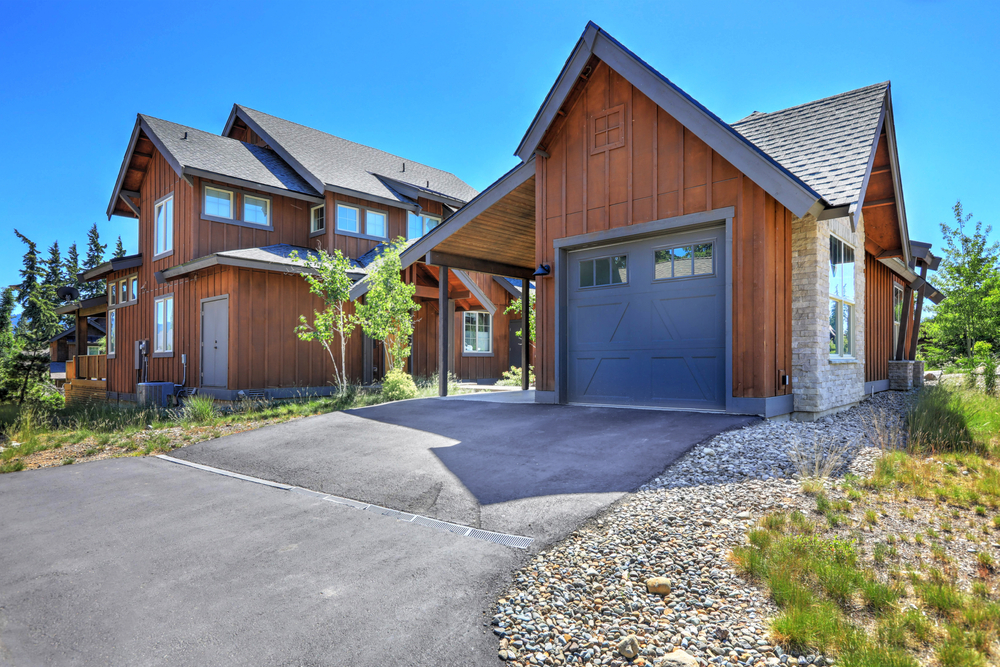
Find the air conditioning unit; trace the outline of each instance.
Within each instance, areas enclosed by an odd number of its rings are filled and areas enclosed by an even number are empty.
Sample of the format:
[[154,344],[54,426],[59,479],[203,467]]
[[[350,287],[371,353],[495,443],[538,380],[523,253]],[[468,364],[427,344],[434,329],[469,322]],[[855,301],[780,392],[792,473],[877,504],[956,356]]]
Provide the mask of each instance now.
[[137,393],[137,402],[141,405],[152,405],[162,407],[168,407],[170,398],[174,393],[174,383],[170,382],[150,382],[146,383],[139,383]]

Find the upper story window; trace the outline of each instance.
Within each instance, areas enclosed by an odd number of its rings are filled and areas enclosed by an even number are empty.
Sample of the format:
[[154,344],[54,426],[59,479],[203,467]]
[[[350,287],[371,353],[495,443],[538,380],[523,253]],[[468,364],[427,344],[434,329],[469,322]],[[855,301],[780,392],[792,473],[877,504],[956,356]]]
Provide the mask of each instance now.
[[133,304],[137,301],[138,293],[138,286],[137,275],[134,275],[117,279],[108,280],[108,302],[109,306],[121,307]]
[[325,231],[325,205],[321,204],[310,208],[310,233],[316,233]]
[[365,211],[366,217],[366,235],[385,238],[387,227],[387,213],[380,211],[368,209]]
[[171,194],[158,201],[155,205],[154,211],[155,229],[155,242],[154,257],[166,254],[173,251],[173,195]]
[[247,194],[243,196],[243,221],[249,223],[266,226],[270,226],[270,206],[272,202],[268,199]]
[[420,238],[436,227],[441,224],[441,218],[427,215],[418,215],[412,212],[407,212],[407,238],[410,240]]
[[336,226],[337,230],[355,233],[360,233],[359,219],[360,215],[359,209],[355,207],[342,204],[338,204],[336,208]]
[[850,357],[854,356],[854,330],[853,323],[855,295],[855,282],[854,249],[836,237],[830,236],[830,247],[829,302],[830,342],[829,354],[833,356]]
[[172,293],[154,300],[154,355],[170,356],[173,352],[174,317],[174,299]]
[[219,218],[232,219],[233,215],[234,192],[209,186],[205,186],[204,193],[204,214],[208,216]]

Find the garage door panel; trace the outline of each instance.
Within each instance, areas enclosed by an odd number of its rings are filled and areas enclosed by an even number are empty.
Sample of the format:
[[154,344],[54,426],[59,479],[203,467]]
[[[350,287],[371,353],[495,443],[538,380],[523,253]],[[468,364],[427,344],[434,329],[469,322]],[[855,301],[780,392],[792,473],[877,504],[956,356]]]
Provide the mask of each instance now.
[[[598,247],[570,254],[566,336],[568,401],[573,402],[663,407],[725,409],[726,265],[723,227]],[[581,285],[580,263],[625,255],[629,264],[625,284],[594,285],[590,281],[591,269]],[[665,250],[673,257],[689,257],[683,246],[713,243],[712,259],[681,266],[684,272],[656,273],[656,252]],[[671,248],[683,247],[677,254]]]
[[724,314],[718,306],[720,294],[715,290],[711,290],[706,294],[656,299],[652,300],[652,314],[651,341],[655,343],[706,341],[718,345],[724,331],[721,320]]

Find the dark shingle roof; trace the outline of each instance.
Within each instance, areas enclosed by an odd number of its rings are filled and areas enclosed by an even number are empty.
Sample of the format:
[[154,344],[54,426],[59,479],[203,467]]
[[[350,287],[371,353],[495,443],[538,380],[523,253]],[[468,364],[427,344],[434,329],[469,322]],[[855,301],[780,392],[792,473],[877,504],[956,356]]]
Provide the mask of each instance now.
[[399,200],[399,194],[388,188],[375,174],[381,175],[408,183],[420,188],[438,192],[464,202],[470,201],[478,192],[453,174],[393,155],[383,151],[334,136],[324,132],[238,105],[239,109],[244,113],[309,172],[325,184],[337,186],[386,199]]
[[171,155],[183,166],[272,187],[313,195],[319,194],[272,150],[145,115],[140,115]]
[[870,155],[877,140],[876,131],[880,114],[890,83],[884,82],[775,112],[765,113],[755,112],[731,126],[819,193],[832,207],[857,203]]
[[[318,250],[287,244],[274,244],[268,246],[222,251],[214,254],[223,257],[290,266],[301,266],[304,262],[317,260],[319,256]],[[358,273],[364,273],[363,268],[367,265],[356,260],[352,259],[351,263]],[[293,253],[297,255],[297,259],[292,258]]]

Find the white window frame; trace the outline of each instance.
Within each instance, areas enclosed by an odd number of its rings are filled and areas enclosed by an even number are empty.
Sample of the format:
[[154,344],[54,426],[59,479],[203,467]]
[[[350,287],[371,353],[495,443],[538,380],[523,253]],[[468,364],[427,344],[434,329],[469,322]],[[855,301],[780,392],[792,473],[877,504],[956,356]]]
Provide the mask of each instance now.
[[[493,320],[492,314],[487,311],[464,311],[463,316],[462,339],[462,356],[493,356],[493,341],[494,337]],[[489,345],[487,350],[468,350],[466,344],[466,328],[470,324],[469,320],[470,316],[475,316],[475,321],[472,325],[476,327],[476,340],[478,346],[479,334],[481,333],[479,329],[483,315],[488,327],[488,337]]]
[[[154,259],[168,256],[173,253],[174,219],[173,192],[156,201],[154,208]],[[160,211],[168,211],[170,220],[160,221]]]
[[[153,357],[172,357],[174,352],[175,311],[174,304],[174,294],[170,293],[154,298]],[[163,318],[162,336],[158,329],[160,322],[161,314]]]
[[[336,231],[349,234],[360,235],[361,231],[360,232],[362,221],[361,210],[359,207],[339,202],[335,203]],[[354,210],[356,214],[355,222],[356,222],[357,229],[352,230],[341,227],[341,217],[340,212],[342,208]]]
[[[236,196],[235,191],[214,185],[204,184],[202,196],[202,217],[206,219],[225,222],[229,222],[235,220]],[[207,199],[209,190],[228,195],[230,207],[230,216],[225,216],[207,213]]]
[[[241,221],[248,225],[260,227],[271,227],[271,199],[267,197],[246,193],[242,193],[241,201],[242,215]],[[265,220],[263,223],[256,221],[250,221],[246,219],[247,198],[250,198],[264,202],[264,210]]]
[[[136,303],[138,295],[138,283],[137,274],[131,274],[119,278],[107,280],[108,304],[109,308],[118,308]],[[126,298],[123,301],[122,296],[123,286]]]
[[[388,212],[383,210],[366,208],[364,212],[365,220],[365,232],[367,236],[378,238],[387,238],[388,230]],[[383,229],[383,233],[377,234],[371,232],[369,226],[369,215],[374,215],[381,216],[383,221],[382,225]]]
[[[844,295],[837,296],[833,293],[832,284],[828,289],[828,305],[835,307],[835,325],[832,331],[835,343],[835,349],[828,352],[831,359],[855,359],[857,335],[856,326],[856,290],[857,252],[853,245],[834,235],[830,235],[831,246],[834,241],[841,243],[841,250],[843,258],[843,249],[850,249],[854,258],[851,263],[854,269],[849,279],[855,299],[849,299]],[[844,351],[845,335],[843,329],[844,317],[843,310],[845,306],[850,307],[849,322],[850,349],[845,355]],[[846,277],[841,269],[841,285],[848,285]],[[839,266],[845,266],[842,261]]]
[[[407,240],[413,240],[417,238],[421,238],[442,223],[442,218],[438,216],[427,215],[423,214],[417,214],[411,211],[407,211]],[[410,236],[410,215],[420,219],[421,223],[421,235],[416,237]],[[435,221],[436,223],[433,227],[429,227],[429,221]]]
[[[325,232],[325,204],[320,204],[310,208],[310,234],[320,234]],[[319,225],[317,225],[317,212],[322,213],[322,218]]]
[[106,334],[107,356],[109,358],[114,358],[116,354],[116,328],[117,310],[110,310],[107,314],[107,330]]

